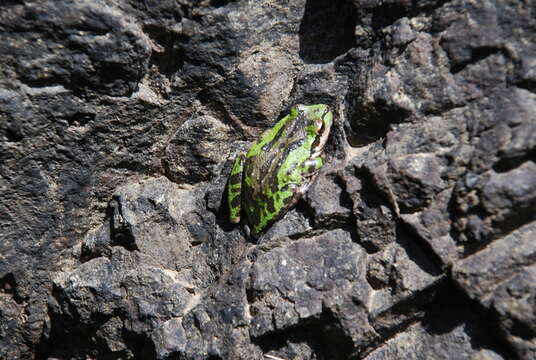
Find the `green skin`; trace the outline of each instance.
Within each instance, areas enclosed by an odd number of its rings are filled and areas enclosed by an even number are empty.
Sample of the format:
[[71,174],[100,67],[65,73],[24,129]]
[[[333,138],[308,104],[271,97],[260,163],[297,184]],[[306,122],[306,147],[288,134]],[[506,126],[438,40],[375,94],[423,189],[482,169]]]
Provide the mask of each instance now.
[[228,182],[228,200],[231,222],[238,223],[243,216],[245,221],[249,226],[255,238],[270,225],[283,216],[298,200],[307,189],[323,164],[323,149],[330,131],[333,120],[333,115],[328,106],[323,104],[315,105],[297,105],[292,108],[289,114],[280,120],[273,128],[269,129],[262,134],[260,140],[251,146],[246,154],[239,155],[235,161]]

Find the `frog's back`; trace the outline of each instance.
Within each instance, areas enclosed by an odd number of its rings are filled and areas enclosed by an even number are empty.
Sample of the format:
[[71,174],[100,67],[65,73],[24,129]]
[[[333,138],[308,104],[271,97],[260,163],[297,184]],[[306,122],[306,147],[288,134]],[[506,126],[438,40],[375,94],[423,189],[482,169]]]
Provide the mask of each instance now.
[[292,177],[290,173],[310,156],[310,147],[304,146],[307,137],[306,128],[309,124],[310,120],[298,113],[294,119],[291,114],[262,135],[260,140],[251,147],[246,156],[244,167],[244,175],[242,191],[242,208],[248,219],[248,223],[253,227],[253,231],[257,232],[278,219],[296,201],[294,197],[303,180],[300,175]]

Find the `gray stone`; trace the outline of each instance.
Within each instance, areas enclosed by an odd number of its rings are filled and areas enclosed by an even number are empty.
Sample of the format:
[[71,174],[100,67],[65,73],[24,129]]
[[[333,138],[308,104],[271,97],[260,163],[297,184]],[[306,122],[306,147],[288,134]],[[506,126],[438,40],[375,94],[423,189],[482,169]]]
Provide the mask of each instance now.
[[332,173],[321,176],[313,183],[306,195],[307,205],[312,209],[313,213],[315,226],[331,227],[347,223],[351,213],[352,202],[343,188],[343,180],[336,174]]
[[210,180],[216,173],[219,169],[219,165],[230,151],[230,145],[227,140],[231,134],[230,128],[211,116],[203,116],[186,120],[176,132],[170,140],[163,159],[168,177],[178,183],[195,183]]
[[536,257],[536,246],[534,242],[534,238],[536,231],[536,223],[532,222],[520,228],[503,238],[498,239],[481,251],[459,262],[453,269],[453,277],[469,296],[494,312],[498,318],[499,326],[520,358],[530,358],[536,356],[535,340],[536,336],[535,320],[533,315],[536,304],[534,297],[536,282],[536,268],[534,264]]
[[[366,303],[371,291],[364,281],[364,252],[360,247],[352,243],[347,232],[336,230],[313,238],[297,240],[259,255],[252,268],[248,290],[252,295],[250,309],[252,317],[250,331],[253,337],[257,337],[294,327],[305,321],[321,316],[328,308],[339,321],[344,321],[344,317],[360,311],[358,307],[346,309],[348,303],[355,302]],[[356,324],[355,332],[368,331],[366,326]]]
[[305,213],[299,205],[298,203],[298,207],[285,214],[283,218],[278,221],[268,229],[266,230],[265,234],[258,239],[259,243],[266,241],[266,239],[276,239],[287,236],[294,237],[298,237],[302,235],[310,233],[313,231],[313,227]]
[[186,336],[183,329],[181,320],[178,318],[174,318],[165,322],[158,328],[154,330],[151,336],[154,344],[155,344],[155,350],[157,354],[157,358],[166,358],[171,354],[184,351],[186,347]]
[[184,268],[183,261],[189,261],[192,245],[210,241],[214,231],[210,226],[211,218],[207,216],[203,219],[196,214],[202,203],[198,192],[180,188],[177,184],[170,182],[167,178],[161,177],[126,185],[116,190],[112,204],[115,202],[111,224],[112,230],[112,237],[114,244],[125,246],[126,248],[138,250],[152,257],[162,263],[166,268]]
[[[396,239],[395,220],[396,206],[393,202],[393,197],[391,193],[385,180],[385,166],[376,166],[377,163],[368,164],[365,159],[365,164],[352,164],[346,168],[343,174],[342,179],[344,183],[344,189],[352,203],[352,208],[355,219],[355,231],[360,242],[369,252],[375,252],[381,250]],[[368,169],[367,165],[375,170]]]
[[451,224],[449,214],[448,207],[452,194],[452,189],[448,189],[437,195],[435,201],[422,211],[410,214],[402,214],[401,218],[412,230],[421,239],[425,242],[426,246],[432,249],[432,250],[443,267],[450,265],[461,256],[461,252],[451,234]]
[[370,257],[367,263],[367,280],[376,291],[373,294],[374,301],[372,303],[370,311],[373,316],[382,312],[406,298],[415,296],[418,293],[435,284],[440,278],[441,271],[426,255],[414,238],[402,238],[396,243],[391,244],[386,248]]
[[363,359],[368,360],[399,359],[401,358],[414,360],[427,359],[450,359],[454,358],[462,360],[501,360],[506,358],[491,350],[475,348],[471,344],[474,334],[465,328],[465,324],[461,323],[446,333],[433,334],[429,334],[428,329],[421,324],[413,325],[404,331],[390,339]]
[[[5,41],[5,51],[11,59],[14,69],[20,76],[24,83],[37,86],[51,86],[66,84],[71,91],[80,92],[97,91],[101,93],[116,96],[131,94],[146,70],[150,53],[149,39],[132,17],[115,6],[102,2],[94,2],[84,1],[74,4],[67,1],[30,2],[24,6],[13,6],[2,18],[6,33],[11,35],[14,42]],[[36,41],[40,38],[38,34],[42,34],[46,41]]]
[[[191,292],[194,286],[183,281],[179,273],[161,268],[158,263],[147,256],[137,252],[131,253],[121,247],[113,247],[110,258],[99,257],[80,265],[76,270],[58,273],[54,280],[54,300],[52,308],[53,314],[51,327],[52,337],[58,340],[70,334],[75,334],[72,344],[56,345],[53,353],[60,354],[64,352],[73,357],[83,354],[88,348],[104,341],[110,353],[131,354],[135,347],[123,345],[135,342],[137,337],[144,338],[143,334],[152,331],[166,321],[185,314],[196,297]],[[146,338],[136,346],[151,348]],[[60,324],[72,322],[72,326],[65,327]]]
[[393,192],[397,199],[400,208],[402,212],[413,212],[421,209],[431,202],[438,193],[445,188],[446,185],[441,177],[445,167],[439,162],[434,154],[413,154],[411,155],[400,156],[389,161],[388,177],[392,184]]

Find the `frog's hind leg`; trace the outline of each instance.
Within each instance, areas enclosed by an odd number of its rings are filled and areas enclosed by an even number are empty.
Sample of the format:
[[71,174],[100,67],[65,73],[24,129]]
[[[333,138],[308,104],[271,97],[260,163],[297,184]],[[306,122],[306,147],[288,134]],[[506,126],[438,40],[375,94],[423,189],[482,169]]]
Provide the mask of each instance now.
[[245,154],[239,154],[235,160],[233,167],[229,176],[228,185],[228,189],[227,193],[228,197],[229,215],[231,223],[240,223],[241,207],[241,195],[242,187],[243,169],[245,157]]

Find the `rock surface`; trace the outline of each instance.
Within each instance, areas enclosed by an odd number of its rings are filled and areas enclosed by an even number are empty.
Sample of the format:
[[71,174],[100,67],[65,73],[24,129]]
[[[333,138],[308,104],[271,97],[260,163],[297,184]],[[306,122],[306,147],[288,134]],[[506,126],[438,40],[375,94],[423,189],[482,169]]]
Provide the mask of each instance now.
[[[369,359],[536,359],[536,40],[535,4],[516,0],[451,1],[363,0],[264,0],[140,1],[132,0],[9,0],[0,4],[0,346],[0,359]],[[250,240],[244,228],[228,223],[224,193],[232,159],[295,103],[329,103],[337,116],[326,147],[327,163],[305,197],[257,241]]]

